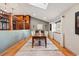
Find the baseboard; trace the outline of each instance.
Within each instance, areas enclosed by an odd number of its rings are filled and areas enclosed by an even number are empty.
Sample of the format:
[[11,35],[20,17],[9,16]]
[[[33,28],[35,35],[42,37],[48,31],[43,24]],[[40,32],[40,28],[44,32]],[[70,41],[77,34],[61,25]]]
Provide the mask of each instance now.
[[62,47],[59,43],[59,42],[55,40],[57,39],[51,38],[51,37],[49,34],[48,38],[51,40],[54,45],[56,45],[57,48],[66,56],[76,56],[76,54],[72,52],[72,51],[67,48]]
[[32,36],[27,37],[29,38],[23,39],[21,40],[6,50],[0,54],[0,56],[14,56],[24,45],[24,44],[28,42],[28,41]]

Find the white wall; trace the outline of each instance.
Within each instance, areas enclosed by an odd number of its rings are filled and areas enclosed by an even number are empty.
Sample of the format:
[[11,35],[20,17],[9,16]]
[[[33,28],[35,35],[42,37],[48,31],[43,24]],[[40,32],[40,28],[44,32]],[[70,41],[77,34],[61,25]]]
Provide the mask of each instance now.
[[0,53],[3,52],[10,47],[15,44],[19,41],[23,39],[25,39],[29,37],[30,35],[30,30],[18,30],[8,31],[2,30],[4,31],[0,31]]
[[46,31],[50,30],[49,29],[49,23],[36,18],[32,17],[30,23],[31,21],[31,30],[36,30],[37,28],[37,27],[38,24],[42,24],[43,25],[43,29]]
[[[62,25],[62,21],[58,23],[60,23],[61,24],[56,24],[56,26],[55,23],[56,22],[63,19],[62,18],[60,15],[57,19],[56,17],[53,22],[50,22],[51,25],[52,23],[52,30],[53,31],[49,31],[49,34],[53,37],[54,34],[54,38],[63,46],[63,38]],[[52,32],[58,32],[62,34],[60,34],[54,33]],[[53,25],[55,25],[55,26],[54,27]]]
[[65,46],[76,54],[79,55],[79,35],[75,34],[75,12],[79,11],[79,4],[76,5],[71,8],[72,9],[66,10],[68,11],[64,13],[64,17],[65,16],[62,21],[63,23],[62,22],[63,26],[62,28],[63,30],[64,34],[65,32]]

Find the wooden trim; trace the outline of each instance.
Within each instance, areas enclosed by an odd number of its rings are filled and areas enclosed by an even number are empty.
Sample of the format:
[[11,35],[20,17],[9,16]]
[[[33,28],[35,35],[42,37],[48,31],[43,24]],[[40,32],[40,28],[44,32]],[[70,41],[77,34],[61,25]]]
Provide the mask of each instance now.
[[9,23],[10,27],[9,25],[11,31],[12,29],[13,31],[13,18],[11,14],[9,17],[10,25]]
[[54,32],[54,33],[58,34],[62,34],[59,32]]
[[31,16],[29,15],[13,15],[16,16]]
[[32,36],[30,36],[26,39],[20,40],[20,41],[6,50],[2,53],[0,55],[3,56],[13,56],[23,47],[26,42],[27,44],[28,39],[29,41]]
[[49,34],[48,38],[52,41],[52,43],[56,45],[56,46],[64,55],[69,56],[76,56],[76,54],[75,54],[67,48],[62,47],[59,43],[60,42],[56,41],[56,39],[51,38]]

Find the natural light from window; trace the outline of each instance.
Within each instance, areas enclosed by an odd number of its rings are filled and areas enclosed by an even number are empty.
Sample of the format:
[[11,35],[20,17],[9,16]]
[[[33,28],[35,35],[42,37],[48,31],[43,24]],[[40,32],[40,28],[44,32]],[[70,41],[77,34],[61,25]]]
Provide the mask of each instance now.
[[54,23],[52,23],[52,32],[55,32],[56,30],[56,24]]
[[29,3],[29,4],[34,6],[37,7],[44,9],[47,9],[48,3]]

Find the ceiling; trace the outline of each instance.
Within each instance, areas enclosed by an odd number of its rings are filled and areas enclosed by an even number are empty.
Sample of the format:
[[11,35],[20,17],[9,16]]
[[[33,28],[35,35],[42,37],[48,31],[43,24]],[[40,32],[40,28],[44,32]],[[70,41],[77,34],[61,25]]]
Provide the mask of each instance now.
[[[48,3],[47,6],[45,6],[46,8],[39,8],[39,7],[34,6],[28,3],[7,3],[5,7],[5,4],[0,3],[0,8],[4,10],[6,9],[7,12],[12,12],[13,14],[16,14],[16,15],[30,15],[33,17],[43,20],[44,21],[50,22],[52,19],[56,18],[59,15],[74,5],[73,3]],[[13,10],[12,10],[13,7]],[[6,8],[5,8],[6,7]]]

